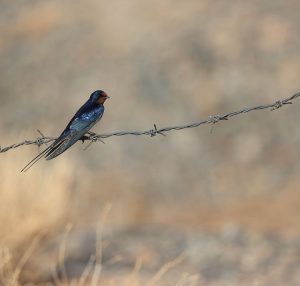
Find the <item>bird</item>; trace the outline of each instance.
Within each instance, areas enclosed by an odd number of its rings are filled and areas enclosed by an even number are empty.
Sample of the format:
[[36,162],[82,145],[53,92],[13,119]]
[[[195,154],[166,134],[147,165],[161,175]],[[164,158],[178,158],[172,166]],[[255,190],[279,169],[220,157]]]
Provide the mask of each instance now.
[[96,90],[91,94],[89,98],[80,108],[75,114],[68,124],[62,132],[60,136],[48,147],[44,150],[27,164],[20,172],[25,172],[33,166],[37,162],[43,157],[47,160],[51,160],[64,152],[79,140],[83,141],[87,138],[85,135],[102,117],[104,113],[104,103],[109,97],[104,91],[100,90]]

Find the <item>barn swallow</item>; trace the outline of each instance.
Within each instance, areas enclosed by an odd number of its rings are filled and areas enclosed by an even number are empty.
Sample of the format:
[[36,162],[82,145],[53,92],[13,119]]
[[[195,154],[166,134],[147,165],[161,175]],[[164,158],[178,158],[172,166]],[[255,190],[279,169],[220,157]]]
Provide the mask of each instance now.
[[65,151],[69,148],[80,139],[84,140],[86,133],[100,120],[103,115],[104,111],[104,103],[109,97],[105,92],[101,90],[97,90],[91,94],[89,98],[76,113],[61,134],[54,142],[26,165],[20,172],[25,172],[35,164],[39,160],[44,157],[48,160],[50,160],[56,157]]

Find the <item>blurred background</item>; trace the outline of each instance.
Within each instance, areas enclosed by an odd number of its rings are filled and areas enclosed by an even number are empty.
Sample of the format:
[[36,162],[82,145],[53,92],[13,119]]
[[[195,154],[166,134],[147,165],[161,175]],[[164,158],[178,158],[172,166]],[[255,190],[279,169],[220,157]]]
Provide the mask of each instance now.
[[[41,161],[24,175],[20,169],[40,151],[37,146],[26,146],[1,154],[0,175],[0,277],[2,285],[147,285],[300,285],[300,237],[299,149],[300,139],[298,111],[300,103],[296,100],[293,105],[271,112],[267,110],[253,112],[210,126],[171,132],[167,136],[145,137],[125,136],[106,139],[105,144],[95,143],[84,152],[85,145],[78,143],[54,161]],[[148,130],[155,124],[160,127],[184,124],[205,119],[210,115],[225,113],[286,98],[299,90],[300,56],[299,1],[210,1],[206,0],[102,1],[91,0],[81,1],[1,1],[0,12],[0,121],[1,147],[38,137],[37,128],[48,136],[58,136],[78,108],[85,102],[92,91],[103,88],[110,96],[103,119],[92,130],[98,133],[131,130]]]

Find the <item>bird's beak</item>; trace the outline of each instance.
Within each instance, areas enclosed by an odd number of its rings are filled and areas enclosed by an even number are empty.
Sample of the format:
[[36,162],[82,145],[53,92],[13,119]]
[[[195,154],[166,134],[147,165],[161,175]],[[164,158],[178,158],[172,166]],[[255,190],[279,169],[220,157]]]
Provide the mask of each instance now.
[[110,98],[107,94],[105,98],[107,99],[111,99]]

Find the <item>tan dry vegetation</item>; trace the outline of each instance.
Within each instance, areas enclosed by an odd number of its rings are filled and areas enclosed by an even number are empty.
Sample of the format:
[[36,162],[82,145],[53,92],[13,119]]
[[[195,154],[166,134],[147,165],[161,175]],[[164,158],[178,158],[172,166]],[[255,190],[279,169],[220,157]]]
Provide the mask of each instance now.
[[[206,285],[284,285],[299,285],[299,223],[299,153],[298,102],[274,112],[255,112],[213,126],[171,133],[166,137],[145,138],[137,137],[117,137],[106,140],[106,144],[94,144],[87,150],[79,143],[55,160],[39,163],[24,175],[18,171],[37,153],[37,147],[23,147],[0,155],[0,246],[1,250],[0,271],[2,284],[16,285],[21,284],[38,285],[50,283],[65,285],[80,285],[85,267],[90,266],[86,284],[93,285],[92,272],[100,280],[99,285]],[[1,146],[37,137],[37,127],[47,135],[56,136],[93,89],[102,88],[111,96],[103,120],[93,130],[97,132],[149,129],[155,124],[162,126],[193,122],[211,115],[274,101],[300,90],[298,82],[300,52],[298,16],[299,4],[293,1],[237,1],[233,4],[226,1],[126,1],[118,0],[110,2],[89,0],[71,3],[56,1],[28,1],[20,3],[1,1],[0,18],[0,115]],[[95,239],[99,217],[108,202],[112,204],[103,235],[103,257],[100,276],[95,264],[88,264],[90,257],[96,253]],[[63,281],[60,252],[66,226],[73,225],[67,241],[64,259],[67,281]],[[172,261],[183,253],[186,258],[159,279],[155,278],[164,264]],[[56,267],[58,272],[56,281],[52,269]]]
[[[62,160],[62,163],[53,168],[50,173],[46,175],[42,169],[38,169],[30,176],[24,176],[19,173],[18,166],[20,166],[25,162],[16,157],[13,163],[8,154],[3,156],[1,163],[1,188],[0,192],[1,196],[0,224],[1,232],[1,242],[8,246],[13,248],[21,244],[34,234],[39,233],[42,229],[46,230],[50,230],[61,222],[63,222],[68,209],[68,190],[72,182],[70,163],[66,162],[66,160]],[[33,153],[24,150],[28,155]]]

